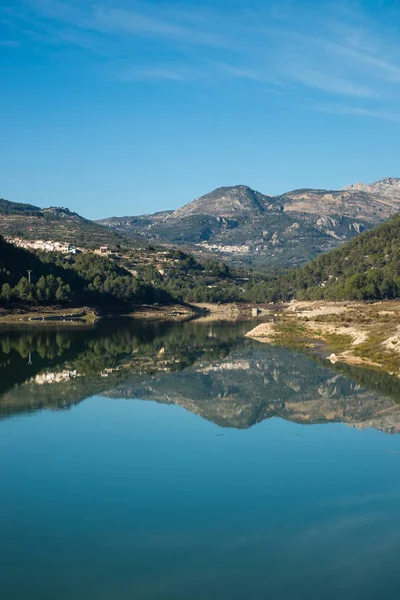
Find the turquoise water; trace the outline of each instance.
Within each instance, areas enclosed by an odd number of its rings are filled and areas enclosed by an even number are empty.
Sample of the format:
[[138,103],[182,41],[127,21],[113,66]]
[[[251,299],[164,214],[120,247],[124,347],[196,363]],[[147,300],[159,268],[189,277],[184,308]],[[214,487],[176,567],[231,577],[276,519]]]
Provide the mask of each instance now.
[[[3,599],[82,600],[135,599],[167,600],[240,599],[397,599],[400,580],[400,436],[360,424],[364,417],[386,427],[377,418],[385,411],[393,421],[397,405],[387,394],[388,383],[380,384],[386,395],[366,388],[300,354],[241,341],[241,328],[234,332],[222,328],[195,334],[201,348],[192,362],[175,371],[166,371],[166,359],[143,374],[144,345],[141,350],[140,368],[112,380],[112,373],[97,375],[109,388],[83,399],[82,386],[92,393],[94,371],[58,383],[39,383],[43,379],[12,376],[0,400],[7,418],[0,421],[0,594]],[[52,359],[33,354],[28,361],[42,374],[82,365],[82,355],[68,348]],[[156,355],[174,360],[183,326],[139,336],[144,341],[163,339],[163,352]],[[9,367],[26,356],[11,351],[9,342],[3,358]],[[310,395],[301,388],[289,395],[284,382],[295,388],[303,373]],[[347,424],[340,423],[344,403],[355,413]],[[35,409],[39,394],[53,399],[47,408]],[[309,404],[313,410],[298,422],[281,418],[280,413],[298,421]],[[262,375],[264,397],[256,382],[258,370]],[[270,417],[265,406],[275,402],[278,406]],[[183,341],[196,332],[187,325]],[[120,360],[127,370],[127,347]],[[138,389],[149,398],[133,397]],[[328,395],[329,405],[321,417]],[[160,389],[169,396],[163,401]]]

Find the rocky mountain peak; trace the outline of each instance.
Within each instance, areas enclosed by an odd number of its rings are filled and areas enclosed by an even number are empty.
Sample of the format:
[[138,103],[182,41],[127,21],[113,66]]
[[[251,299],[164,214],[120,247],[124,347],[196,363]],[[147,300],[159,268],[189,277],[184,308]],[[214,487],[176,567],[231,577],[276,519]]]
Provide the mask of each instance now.
[[343,189],[347,191],[359,191],[371,193],[398,200],[400,197],[400,178],[388,177],[381,180],[368,184],[362,182],[358,182],[344,187]]
[[270,197],[262,194],[245,185],[236,185],[238,186],[221,187],[194,200],[171,214],[169,218],[182,218],[197,215],[207,215],[217,217],[236,217],[263,212],[266,204],[270,202]]

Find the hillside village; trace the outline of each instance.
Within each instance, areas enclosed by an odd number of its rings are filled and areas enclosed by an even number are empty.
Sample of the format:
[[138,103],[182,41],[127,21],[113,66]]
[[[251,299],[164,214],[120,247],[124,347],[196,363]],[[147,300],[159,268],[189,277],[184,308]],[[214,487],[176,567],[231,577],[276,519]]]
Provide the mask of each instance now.
[[121,247],[110,247],[106,245],[102,245],[97,248],[77,247],[68,242],[49,240],[32,240],[21,238],[9,237],[5,237],[5,240],[9,243],[23,249],[47,252],[59,252],[63,254],[70,254],[74,255],[80,253],[93,253],[105,256],[118,256]]
[[37,250],[47,252],[60,252],[63,254],[75,254],[79,252],[83,252],[85,250],[82,248],[78,248],[67,242],[61,242],[49,240],[29,240],[21,238],[5,237],[7,242],[16,246],[22,248],[29,250]]

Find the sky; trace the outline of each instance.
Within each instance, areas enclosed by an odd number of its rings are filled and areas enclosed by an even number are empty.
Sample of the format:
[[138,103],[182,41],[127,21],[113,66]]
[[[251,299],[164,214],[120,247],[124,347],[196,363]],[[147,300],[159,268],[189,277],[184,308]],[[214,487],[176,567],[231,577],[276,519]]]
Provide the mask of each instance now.
[[220,186],[245,184],[268,195],[303,187],[336,189],[357,181],[371,182],[388,176],[399,177],[400,117],[400,5],[399,1],[323,0],[187,0],[180,2],[161,0],[0,0],[0,197],[41,206],[65,206],[89,218],[142,214],[178,207]]

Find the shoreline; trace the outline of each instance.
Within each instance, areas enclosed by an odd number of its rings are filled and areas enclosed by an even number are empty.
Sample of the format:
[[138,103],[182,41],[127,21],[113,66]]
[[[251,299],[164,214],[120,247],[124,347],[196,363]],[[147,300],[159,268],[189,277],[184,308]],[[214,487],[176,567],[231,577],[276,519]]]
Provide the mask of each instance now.
[[67,324],[76,326],[79,325],[91,325],[101,318],[95,309],[84,307],[64,308],[48,306],[32,307],[28,309],[19,309],[4,310],[4,312],[0,312],[0,326],[5,325],[23,325],[41,326],[49,324]]
[[7,314],[0,314],[0,326],[18,325],[31,326],[58,325],[89,326],[93,325],[101,321],[114,319],[129,318],[141,320],[155,321],[162,320],[172,320],[176,321],[185,320],[192,318],[196,315],[196,312],[185,307],[174,305],[172,306],[162,306],[158,307],[146,306],[132,307],[132,310],[128,312],[101,312],[96,309],[84,307],[66,309],[51,307],[36,307],[26,310],[20,309],[7,311]]
[[238,320],[263,319],[271,310],[271,305],[258,305],[259,314],[255,317],[251,315],[255,305],[246,303],[229,303],[225,304],[197,303],[196,304],[150,305],[142,305],[132,306],[131,310],[123,312],[102,312],[97,309],[84,306],[64,308],[56,306],[38,306],[26,308],[0,309],[0,325],[18,325],[41,326],[50,324],[82,326],[92,325],[99,321],[123,318],[152,321],[177,321],[196,320],[200,322],[221,321],[234,322]]
[[274,318],[257,326],[245,335],[261,342],[301,349],[318,355],[325,354],[324,358],[333,363],[339,362],[379,369],[400,377],[400,301],[380,301],[376,302],[348,301],[335,302],[321,301],[292,301],[284,306],[280,312],[274,314]]

